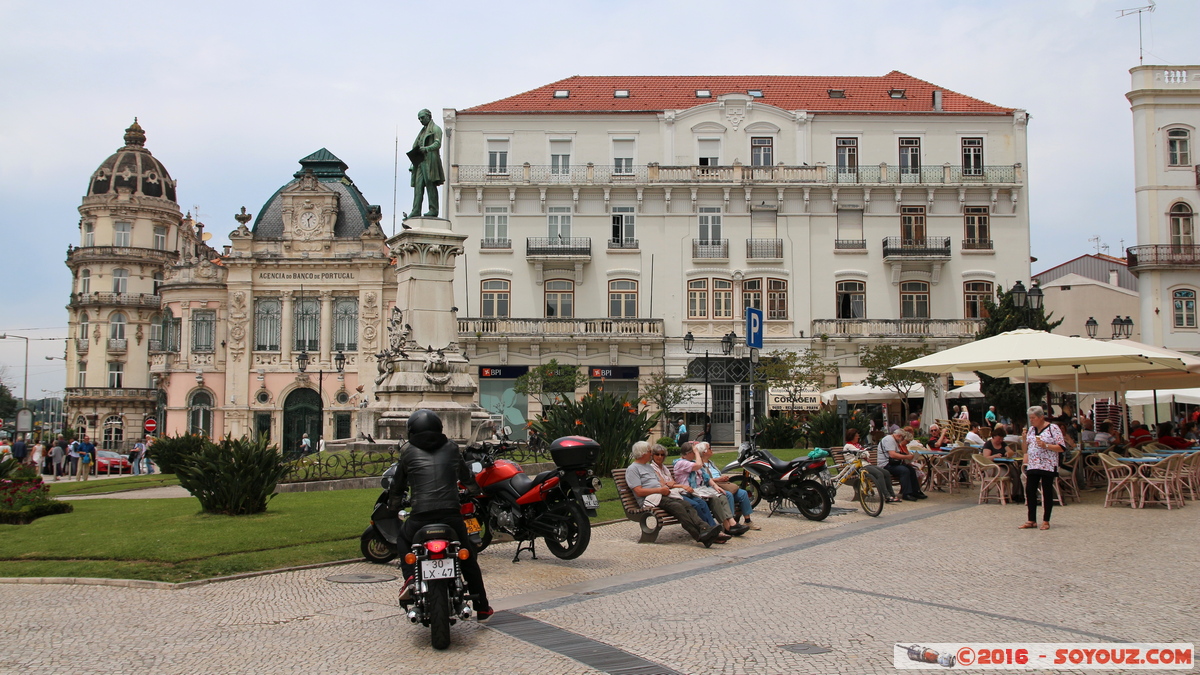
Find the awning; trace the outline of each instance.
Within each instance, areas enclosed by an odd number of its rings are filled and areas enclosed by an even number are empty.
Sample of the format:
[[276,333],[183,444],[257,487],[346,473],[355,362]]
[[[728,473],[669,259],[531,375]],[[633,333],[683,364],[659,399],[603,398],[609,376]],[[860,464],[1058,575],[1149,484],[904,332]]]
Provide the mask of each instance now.
[[860,384],[867,377],[869,370],[864,367],[860,367],[838,366],[839,387]]
[[[898,401],[900,397],[896,391],[889,389],[876,388],[863,385],[855,385],[826,391],[821,394],[822,400],[827,403],[837,400],[844,400],[850,402],[874,402],[894,400]],[[924,386],[916,385],[909,393],[909,398],[923,398],[925,393]]]
[[975,383],[980,382],[978,375],[972,371],[966,372],[955,372],[951,373],[953,387],[961,387]]
[[977,381],[954,389],[946,393],[946,399],[971,398],[979,399],[984,397],[981,391],[981,383]]
[[820,409],[821,397],[821,392],[815,390],[799,392],[797,396],[793,396],[786,388],[771,388],[768,392],[768,410],[775,411],[793,410],[802,411],[816,411]]
[[[671,413],[701,413],[705,412],[705,386],[703,383],[695,384],[690,383],[683,385],[694,391],[695,395],[690,401],[676,405],[672,408]],[[708,408],[711,413],[713,406],[713,398],[710,386],[708,394]]]

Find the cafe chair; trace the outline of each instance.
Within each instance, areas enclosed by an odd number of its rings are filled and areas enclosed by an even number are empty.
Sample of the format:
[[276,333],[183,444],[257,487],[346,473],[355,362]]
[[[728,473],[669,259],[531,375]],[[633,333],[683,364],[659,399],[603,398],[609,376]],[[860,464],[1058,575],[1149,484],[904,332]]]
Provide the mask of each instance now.
[[1180,487],[1180,472],[1183,459],[1183,455],[1173,455],[1156,463],[1143,465],[1138,469],[1141,477],[1140,490],[1140,507],[1157,504],[1167,505],[1168,510],[1174,507],[1182,507],[1184,502]]
[[1140,485],[1141,478],[1133,466],[1121,463],[1113,454],[1105,453],[1096,453],[1102,464],[1107,480],[1107,489],[1104,507],[1119,505],[1124,502],[1135,509],[1138,504],[1138,496],[1141,490]]
[[974,454],[969,457],[976,476],[979,480],[980,486],[979,499],[978,503],[982,504],[992,499],[991,493],[994,491],[1000,504],[1006,505],[1012,488],[1010,479],[1006,468],[979,454]]
[[1081,501],[1080,490],[1077,479],[1077,474],[1082,455],[1079,451],[1074,451],[1070,457],[1060,464],[1058,469],[1057,490],[1061,502],[1062,495],[1068,497],[1077,503]]
[[1200,498],[1200,452],[1193,452],[1184,456],[1181,473],[1182,487],[1181,492],[1186,498],[1194,500]]

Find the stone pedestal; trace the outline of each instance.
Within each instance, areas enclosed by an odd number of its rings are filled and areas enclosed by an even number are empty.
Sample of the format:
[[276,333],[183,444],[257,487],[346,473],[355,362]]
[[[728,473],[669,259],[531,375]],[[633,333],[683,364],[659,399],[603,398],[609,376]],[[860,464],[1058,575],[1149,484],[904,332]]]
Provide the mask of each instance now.
[[396,307],[389,318],[387,350],[378,356],[377,400],[369,407],[380,412],[376,428],[380,438],[398,440],[407,436],[405,428],[408,416],[416,409],[427,408],[441,416],[446,436],[461,443],[472,437],[476,427],[489,417],[475,402],[476,384],[469,371],[469,364],[459,348],[457,318],[454,308],[453,283],[456,257],[463,253],[462,243],[468,236],[451,231],[448,219],[415,217],[404,221],[406,229],[386,242],[396,260],[398,281]]

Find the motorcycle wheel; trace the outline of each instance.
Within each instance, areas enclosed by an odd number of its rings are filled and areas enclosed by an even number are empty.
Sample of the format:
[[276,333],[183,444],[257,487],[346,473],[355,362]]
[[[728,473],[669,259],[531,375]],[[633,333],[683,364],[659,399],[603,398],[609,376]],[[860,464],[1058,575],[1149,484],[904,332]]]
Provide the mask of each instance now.
[[761,501],[762,497],[759,485],[755,480],[746,476],[735,476],[730,479],[730,482],[739,486],[739,488],[744,489],[748,494],[752,507],[757,507]]
[[859,500],[864,512],[869,516],[876,517],[880,515],[884,507],[884,496],[881,490],[879,490],[871,476],[864,471],[860,476],[859,485]]
[[814,521],[822,521],[830,514],[832,504],[827,492],[821,484],[814,480],[807,479],[799,482],[792,492],[790,499],[804,517]]
[[364,558],[370,563],[383,564],[395,559],[398,553],[395,547],[388,543],[372,524],[363,533],[360,539],[360,548]]
[[441,650],[447,649],[450,645],[450,615],[449,586],[447,582],[428,582],[429,590],[427,597],[428,603],[427,607],[431,633],[431,643],[434,649]]
[[[481,552],[489,546],[493,538],[493,530],[492,525],[489,519],[485,517],[479,517],[478,521],[480,525],[479,540],[477,547],[477,552]],[[484,514],[478,514],[481,516]]]
[[590,542],[590,522],[586,514],[578,504],[572,501],[567,503],[566,508],[570,521],[567,525],[567,538],[561,541],[552,537],[544,537],[544,542],[553,555],[561,559],[567,560],[579,557],[586,549]]

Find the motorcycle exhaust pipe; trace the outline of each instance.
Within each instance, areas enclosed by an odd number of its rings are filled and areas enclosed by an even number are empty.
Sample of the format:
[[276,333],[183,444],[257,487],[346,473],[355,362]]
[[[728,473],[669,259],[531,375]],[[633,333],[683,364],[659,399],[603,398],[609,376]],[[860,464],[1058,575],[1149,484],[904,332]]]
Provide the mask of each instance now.
[[417,613],[415,610],[411,610],[407,613],[407,617],[411,623],[415,624],[418,622]]
[[462,620],[466,621],[470,619],[471,611],[469,607],[464,607],[461,611],[460,615],[461,615]]

